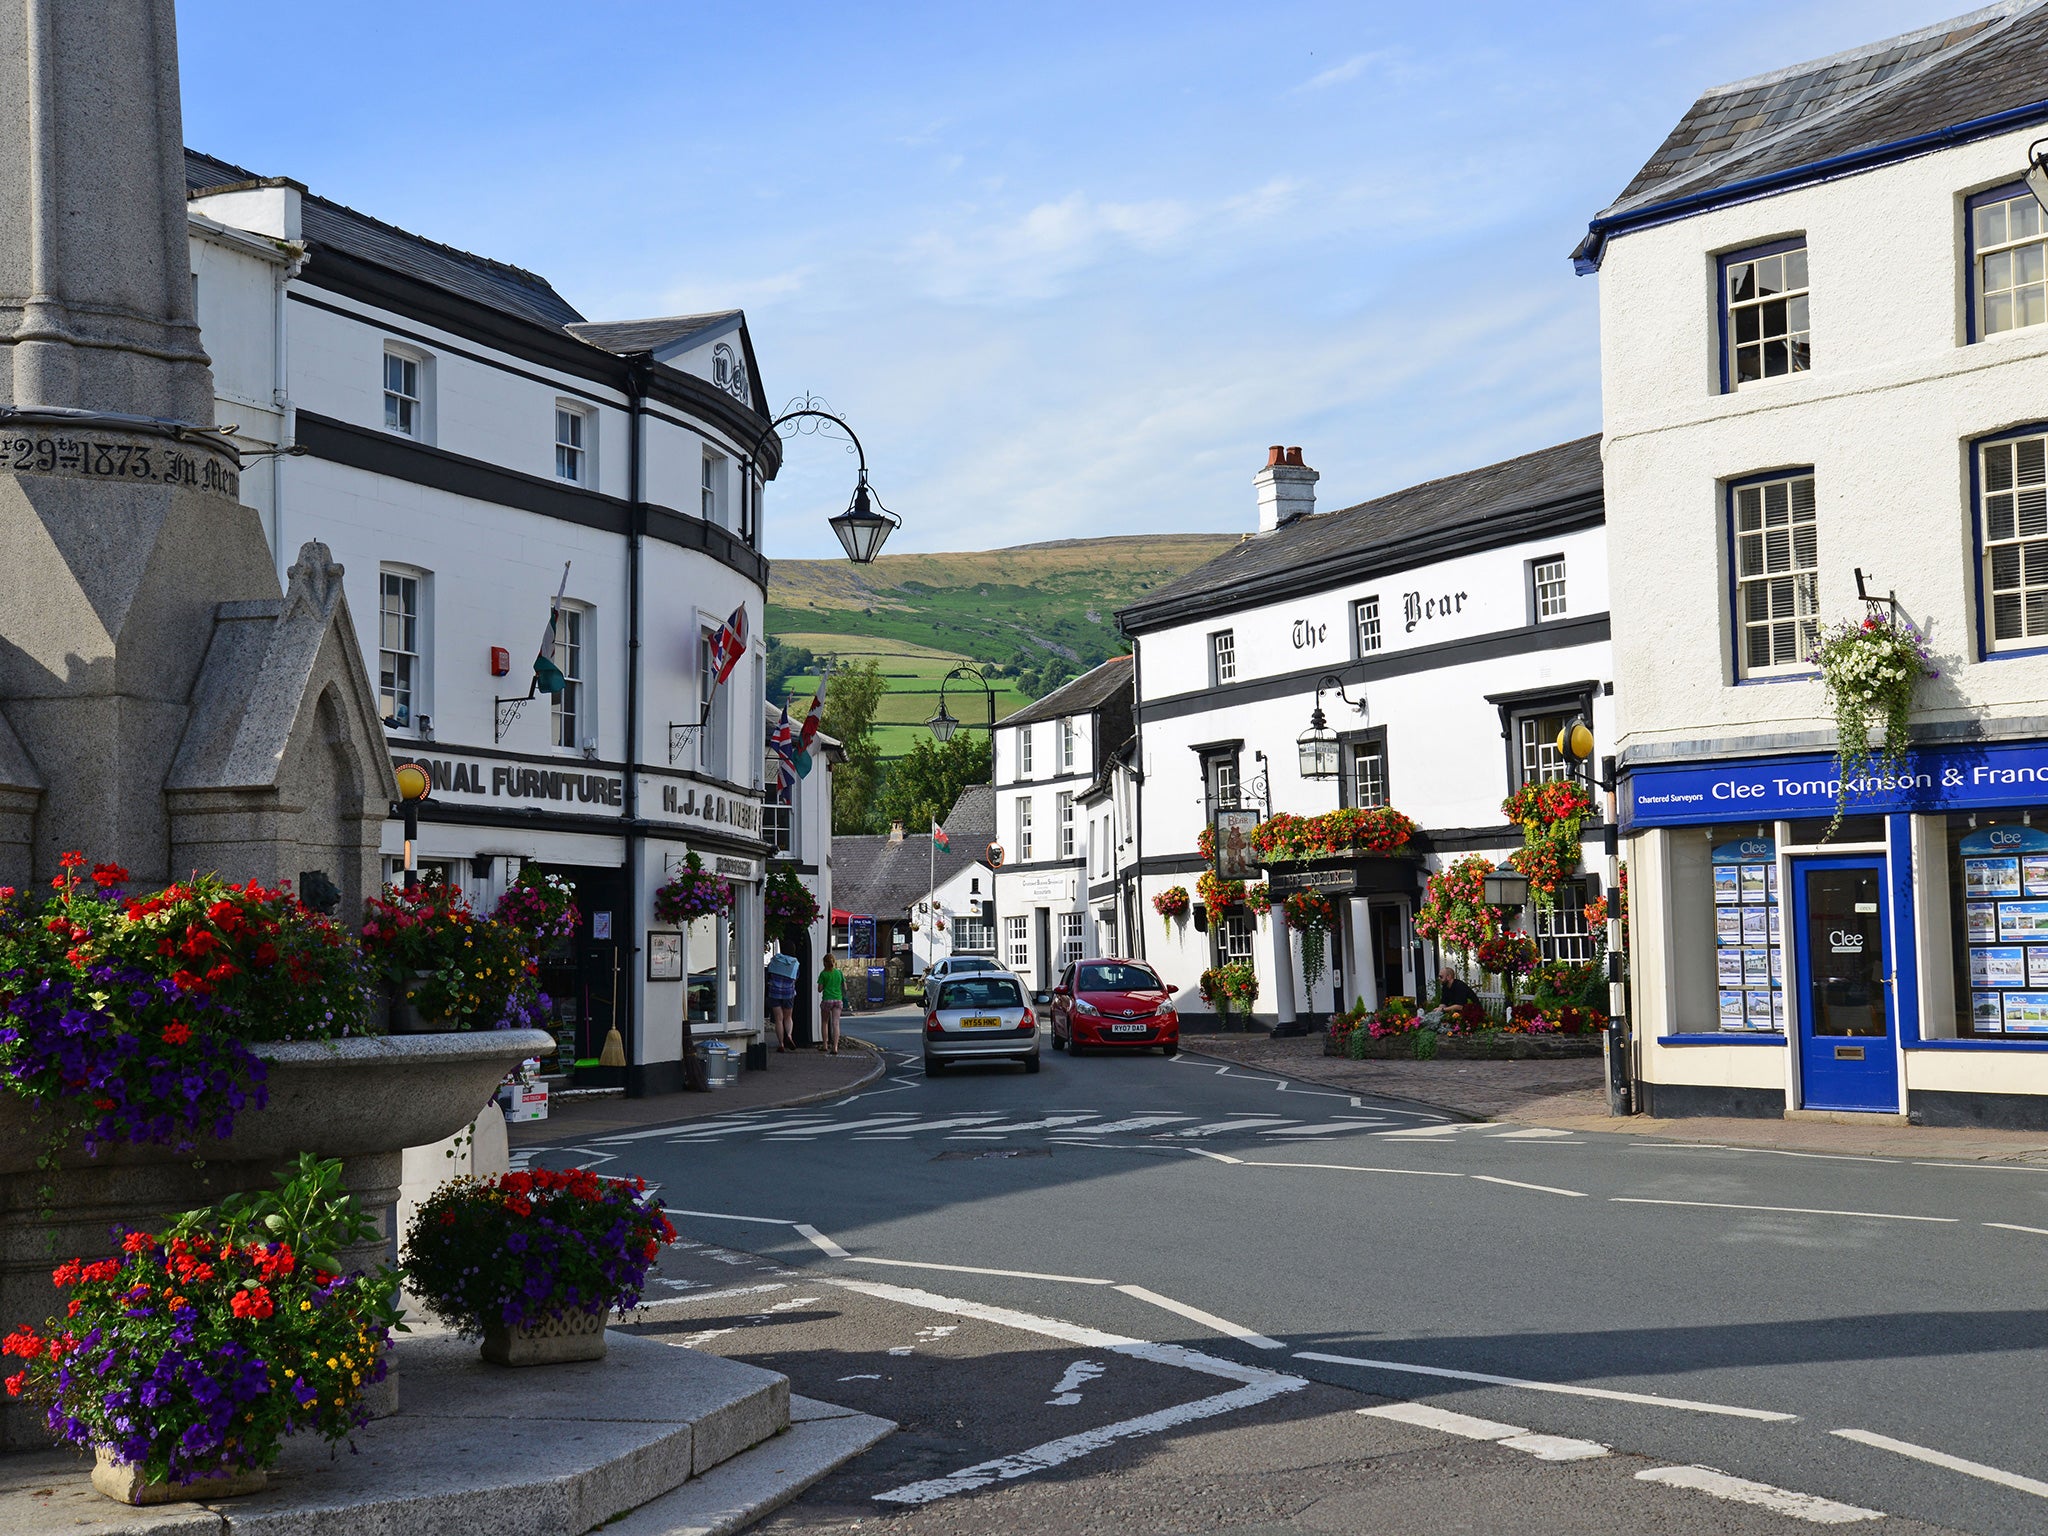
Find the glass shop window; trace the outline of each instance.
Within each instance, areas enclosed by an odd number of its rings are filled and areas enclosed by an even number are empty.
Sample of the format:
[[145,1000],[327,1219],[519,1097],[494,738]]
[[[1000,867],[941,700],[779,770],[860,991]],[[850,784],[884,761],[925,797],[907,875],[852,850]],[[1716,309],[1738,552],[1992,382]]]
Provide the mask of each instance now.
[[1785,1031],[1785,955],[1773,825],[1749,823],[1674,830],[1669,835],[1673,954],[1677,982],[1673,1028],[1678,1033],[1776,1034]]
[[1947,817],[1949,904],[1952,915],[1952,961],[1958,1038],[2048,1037],[2048,808],[2017,809]]

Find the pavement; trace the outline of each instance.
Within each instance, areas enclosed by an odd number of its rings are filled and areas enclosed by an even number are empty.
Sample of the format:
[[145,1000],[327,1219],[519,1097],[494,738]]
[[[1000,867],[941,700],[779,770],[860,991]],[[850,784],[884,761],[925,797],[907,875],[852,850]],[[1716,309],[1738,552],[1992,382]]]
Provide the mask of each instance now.
[[621,1093],[570,1092],[553,1096],[548,1120],[517,1123],[506,1127],[511,1147],[531,1146],[760,1109],[794,1107],[833,1099],[874,1081],[883,1074],[884,1061],[876,1048],[842,1031],[842,1050],[836,1057],[808,1047],[786,1054],[770,1051],[766,1071],[742,1071],[730,1088],[629,1099]]
[[1614,1116],[1608,1113],[1602,1060],[1595,1058],[1554,1061],[1357,1061],[1323,1055],[1321,1036],[1273,1040],[1263,1035],[1202,1035],[1187,1038],[1187,1048],[1204,1056],[1363,1094],[1396,1098],[1437,1108],[1460,1118],[1563,1128],[1590,1134],[1614,1134],[1805,1153],[1891,1157],[1931,1157],[1986,1161],[2048,1161],[2048,1135],[2040,1132],[1798,1119]]
[[1825,1523],[1996,1536],[2048,1528],[2048,1441],[2039,1428],[2048,1370],[2048,1167],[1937,1154],[1925,1140],[1894,1158],[1742,1146],[1515,1121],[1489,1123],[1307,1077],[1193,1055],[1048,1055],[1038,1076],[1003,1065],[922,1077],[915,1014],[862,1019],[889,1059],[885,1078],[825,1104],[734,1113],[520,1148],[514,1160],[657,1179],[687,1245],[665,1256],[653,1286],[663,1340],[784,1372],[795,1389],[904,1426],[772,1517],[769,1531],[1222,1533],[1277,1536],[1323,1532],[1790,1532]]

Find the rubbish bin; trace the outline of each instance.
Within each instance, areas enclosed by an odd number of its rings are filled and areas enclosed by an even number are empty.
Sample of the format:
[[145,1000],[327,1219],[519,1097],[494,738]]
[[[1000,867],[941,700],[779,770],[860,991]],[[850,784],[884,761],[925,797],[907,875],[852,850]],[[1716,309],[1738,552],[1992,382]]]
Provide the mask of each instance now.
[[721,1042],[711,1042],[702,1047],[701,1052],[705,1065],[706,1086],[710,1089],[720,1089],[732,1086],[736,1078],[735,1065],[731,1051]]
[[867,981],[866,1000],[868,1006],[879,1007],[885,1003],[887,988],[887,972],[885,966],[871,966],[866,968]]

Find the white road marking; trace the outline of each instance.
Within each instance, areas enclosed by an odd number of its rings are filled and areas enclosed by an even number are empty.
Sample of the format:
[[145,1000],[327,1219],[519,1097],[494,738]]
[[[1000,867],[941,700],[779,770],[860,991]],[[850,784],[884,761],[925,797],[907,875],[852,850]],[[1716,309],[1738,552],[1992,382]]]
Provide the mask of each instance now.
[[1837,1429],[1831,1432],[1836,1436],[1881,1449],[2039,1497],[2048,1498],[2048,1483],[1954,1456],[1950,1454],[1871,1432],[1854,1429]]
[[1070,1365],[1053,1388],[1054,1396],[1046,1401],[1048,1406],[1074,1406],[1081,1401],[1080,1389],[1090,1381],[1104,1375],[1105,1367],[1098,1362],[1083,1360]]
[[1988,1171],[2012,1171],[2034,1173],[2048,1173],[2048,1166],[2033,1166],[2010,1164],[1933,1162],[1918,1162],[1913,1166],[1955,1168]]
[[1609,1448],[1601,1443],[1569,1437],[1532,1432],[1506,1438],[1498,1442],[1501,1446],[1525,1452],[1545,1461],[1572,1461],[1604,1457],[1609,1454]]
[[880,1373],[862,1373],[836,1378],[840,1382],[844,1382],[860,1380],[882,1380]]
[[1381,1121],[1340,1121],[1314,1125],[1306,1125],[1295,1127],[1283,1127],[1261,1132],[1265,1136],[1279,1138],[1304,1138],[1330,1135],[1342,1132],[1359,1130],[1368,1126],[1386,1123]]
[[1560,1383],[1551,1383],[1484,1373],[1317,1352],[1296,1352],[1293,1358],[1408,1374],[1476,1382],[1559,1394],[1686,1410],[1770,1422],[1793,1422],[1799,1417],[1793,1414],[1619,1390]]
[[[821,1134],[842,1132],[900,1124],[905,1121],[917,1118],[911,1112],[893,1112],[865,1120],[815,1126],[798,1129],[766,1132],[763,1139],[809,1139]],[[982,1118],[990,1119],[998,1117],[991,1115]]]
[[770,1283],[710,1291],[643,1302],[637,1311],[644,1312],[695,1305],[702,1302],[728,1299],[774,1292],[791,1288],[787,1283]]
[[695,1133],[721,1127],[740,1129],[773,1125],[786,1125],[806,1121],[827,1119],[825,1115],[801,1115],[783,1119],[724,1117],[707,1121],[673,1123],[645,1130],[593,1138],[597,1145],[604,1146],[659,1137]]
[[796,1223],[785,1219],[767,1218],[729,1213],[719,1213],[663,1207],[664,1213],[671,1216],[680,1216],[794,1227]]
[[1136,1130],[1169,1123],[1194,1119],[1195,1116],[1184,1114],[1149,1114],[1104,1124],[1077,1128],[1067,1134],[1079,1136],[1092,1136]]
[[1137,1285],[1121,1284],[1114,1288],[1120,1292],[1197,1322],[1218,1332],[1263,1349],[1284,1349],[1285,1345],[1241,1325]]
[[1194,1138],[1241,1130],[1263,1130],[1276,1125],[1295,1123],[1278,1116],[1257,1116],[1221,1121],[1160,1133],[1162,1137]]
[[1197,1147],[1189,1147],[1183,1149],[1195,1155],[1227,1164],[1241,1164],[1243,1160]]
[[795,1230],[829,1257],[843,1259],[852,1257],[843,1247],[808,1224],[791,1223]]
[[890,1131],[918,1134],[941,1130],[951,1130],[964,1127],[986,1127],[990,1122],[1005,1118],[1005,1112],[964,1115],[930,1121],[919,1121],[888,1127]]
[[1564,1130],[1544,1128],[1532,1128],[1514,1131],[1494,1133],[1489,1139],[1535,1140],[1542,1139],[1571,1138],[1572,1133]]
[[1883,1518],[1883,1513],[1736,1477],[1707,1468],[1675,1466],[1638,1471],[1637,1480],[1691,1489],[1725,1500],[1762,1507],[1779,1514],[1819,1524],[1836,1525]]
[[1260,1160],[1243,1160],[1243,1166],[1291,1169],[1313,1169],[1392,1174],[1410,1174],[1418,1176],[1458,1178],[1466,1177],[1464,1173],[1442,1170],[1397,1168],[1338,1164]]
[[1586,1198],[1584,1192],[1520,1181],[1489,1175],[1473,1174],[1469,1176],[1475,1180],[1529,1190],[1579,1198]]
[[1074,1283],[1101,1286],[1113,1285],[1113,1281],[1106,1279],[930,1262],[847,1255],[850,1262],[938,1271]]
[[1806,1214],[1950,1224],[1958,1222],[1961,1218],[1829,1209],[1801,1208],[1721,1202],[1655,1199],[1640,1197],[1609,1197],[1611,1202],[1737,1210],[1773,1213]]
[[1987,1227],[2033,1234],[2038,1235],[2048,1235],[2048,1229],[2001,1222],[1987,1222],[1982,1224]]
[[1408,1139],[1412,1140],[1446,1138],[1475,1127],[1468,1123],[1451,1123],[1439,1125],[1412,1127],[1396,1131],[1376,1133],[1381,1139]]
[[1375,1417],[1431,1429],[1473,1440],[1494,1441],[1529,1432],[1520,1427],[1470,1416],[1418,1402],[1397,1402],[1355,1411],[1362,1416]]
[[772,1304],[766,1311],[770,1314],[779,1313],[817,1304],[822,1298],[815,1296],[803,1296],[786,1299]]
[[908,1357],[914,1352],[912,1346],[899,1346],[890,1348],[885,1352],[892,1357]]
[[1040,1120],[996,1128],[996,1134],[1006,1134],[1076,1125],[1082,1121],[1098,1117],[1099,1112],[1081,1112],[1072,1114],[1054,1115]]

